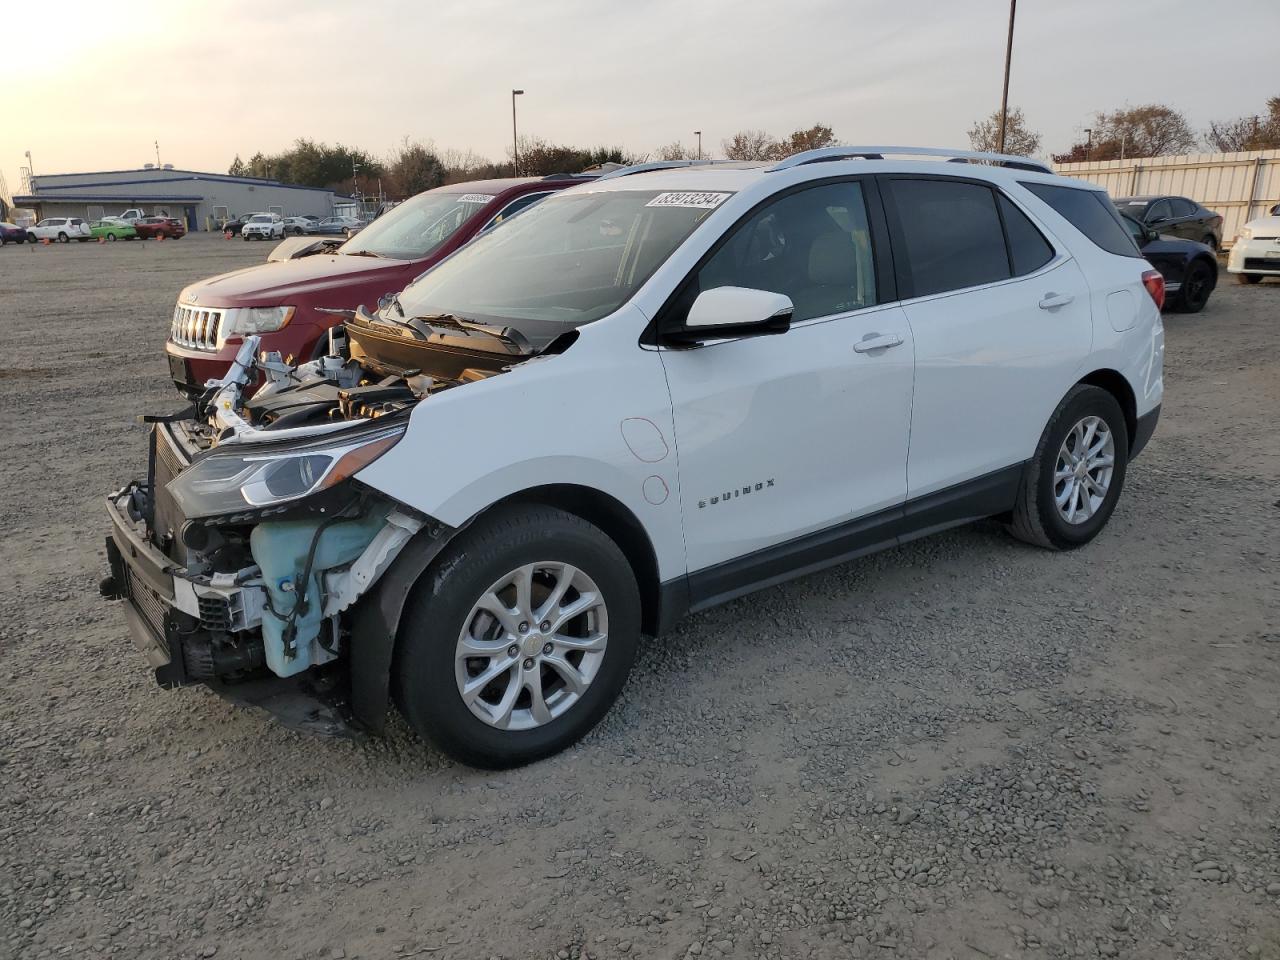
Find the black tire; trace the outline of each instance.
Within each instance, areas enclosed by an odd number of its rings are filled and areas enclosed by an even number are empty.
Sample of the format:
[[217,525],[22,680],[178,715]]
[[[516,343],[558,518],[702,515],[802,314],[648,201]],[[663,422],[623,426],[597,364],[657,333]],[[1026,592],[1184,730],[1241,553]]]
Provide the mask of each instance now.
[[38,242],[38,239],[34,233],[29,232],[27,236],[27,242],[34,244]]
[[1263,276],[1259,274],[1240,273],[1236,274],[1238,284],[1255,284],[1261,282]]
[[[501,770],[529,763],[568,748],[593,728],[618,697],[633,663],[640,633],[641,607],[634,573],[619,547],[597,528],[577,516],[544,506],[512,506],[483,517],[446,547],[417,584],[401,622],[393,680],[397,704],[412,727],[449,756],[473,766]],[[607,647],[593,680],[568,711],[538,727],[514,731],[497,729],[473,714],[460,695],[455,678],[455,646],[474,604],[490,586],[516,567],[542,561],[559,561],[575,565],[595,582],[608,608]]]
[[114,233],[109,233],[105,236],[109,242],[113,242],[117,240],[117,235]]
[[63,243],[69,243],[69,239],[68,235],[64,232],[59,232],[57,236],[58,242]]
[[247,235],[243,235],[242,233],[242,239],[246,242],[248,242],[251,238]]
[[[1123,487],[1128,460],[1129,440],[1126,422],[1121,407],[1113,395],[1100,387],[1080,383],[1070,390],[1054,412],[1045,428],[1033,458],[1026,467],[1008,527],[1013,536],[1032,544],[1055,550],[1073,549],[1091,541],[1106,524],[1115,508]],[[1059,513],[1055,500],[1054,473],[1059,452],[1070,431],[1083,419],[1094,415],[1103,420],[1112,433],[1114,448],[1113,473],[1103,502],[1089,519],[1079,524],[1070,523]]]
[[1215,236],[1211,234],[1204,236],[1201,242],[1207,246],[1216,253],[1220,247]]
[[1216,284],[1216,272],[1213,266],[1202,260],[1196,260],[1191,263],[1183,280],[1176,307],[1182,313],[1198,313],[1205,307]]

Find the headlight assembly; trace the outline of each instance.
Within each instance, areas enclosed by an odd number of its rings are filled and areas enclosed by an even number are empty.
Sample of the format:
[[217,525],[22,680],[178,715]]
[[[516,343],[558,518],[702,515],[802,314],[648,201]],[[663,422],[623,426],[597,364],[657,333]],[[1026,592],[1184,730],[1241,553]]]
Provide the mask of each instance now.
[[401,425],[353,436],[337,437],[325,442],[273,451],[262,446],[217,450],[196,461],[168,484],[167,488],[186,517],[195,518],[223,515],[290,502],[323,491],[345,480],[389,450],[403,435],[405,427]]
[[289,323],[295,312],[295,306],[229,308],[223,311],[223,319],[219,332],[219,341],[224,342],[229,336],[267,333],[279,330]]
[[1251,227],[1242,227],[1238,235],[1238,239],[1251,240],[1253,237],[1253,232]]

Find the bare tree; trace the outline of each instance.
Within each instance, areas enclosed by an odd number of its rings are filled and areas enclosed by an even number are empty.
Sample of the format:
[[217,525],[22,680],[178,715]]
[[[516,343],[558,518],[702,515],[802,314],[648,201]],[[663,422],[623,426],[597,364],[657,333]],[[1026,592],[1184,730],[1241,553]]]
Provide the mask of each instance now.
[[762,130],[743,130],[722,142],[722,148],[727,158],[733,160],[768,160],[777,158],[781,145],[773,136]]
[[[1003,153],[1020,156],[1032,156],[1039,151],[1041,143],[1040,134],[1028,128],[1023,112],[1020,108],[1015,107],[1008,110]],[[999,143],[1000,111],[996,110],[987,118],[977,121],[968,132],[971,147],[975,150],[987,152],[997,152]]]
[[1053,157],[1056,162],[1073,162],[1087,159],[1108,160],[1126,157],[1149,157],[1189,153],[1195,149],[1198,141],[1184,115],[1168,105],[1151,104],[1096,113],[1092,128],[1092,143],[1088,140],[1076,142],[1069,150]]
[[678,140],[656,148],[655,159],[663,161],[678,160],[688,160],[697,159],[696,149],[688,147]]
[[1224,121],[1213,121],[1205,135],[1206,145],[1218,152],[1232,152],[1280,148],[1280,96],[1269,98],[1267,102],[1267,114],[1242,117]]

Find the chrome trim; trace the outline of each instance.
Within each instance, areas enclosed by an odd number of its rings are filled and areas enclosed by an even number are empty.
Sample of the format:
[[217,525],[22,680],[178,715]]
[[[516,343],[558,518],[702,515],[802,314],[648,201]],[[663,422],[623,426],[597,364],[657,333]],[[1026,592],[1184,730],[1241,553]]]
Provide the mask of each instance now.
[[171,325],[170,340],[175,344],[185,348],[213,352],[217,350],[222,333],[226,310],[222,308],[206,308],[194,306],[194,299],[186,303],[179,302],[175,307]]

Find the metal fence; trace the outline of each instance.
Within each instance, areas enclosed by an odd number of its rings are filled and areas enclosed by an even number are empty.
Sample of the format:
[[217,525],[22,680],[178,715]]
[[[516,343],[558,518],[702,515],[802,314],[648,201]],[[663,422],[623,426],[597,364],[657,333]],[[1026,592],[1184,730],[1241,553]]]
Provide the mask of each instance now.
[[1224,216],[1223,237],[1225,246],[1230,246],[1242,225],[1249,220],[1264,214],[1280,201],[1280,149],[1230,153],[1202,154],[1055,164],[1055,171],[1063,176],[1086,180],[1105,187],[1112,197],[1159,194],[1188,197]]

